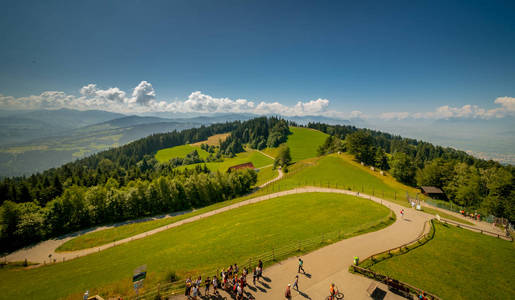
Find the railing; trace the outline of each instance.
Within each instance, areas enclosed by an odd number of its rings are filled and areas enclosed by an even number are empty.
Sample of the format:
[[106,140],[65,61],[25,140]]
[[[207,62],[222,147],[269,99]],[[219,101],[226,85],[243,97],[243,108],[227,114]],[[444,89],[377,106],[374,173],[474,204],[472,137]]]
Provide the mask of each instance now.
[[482,234],[488,235],[513,242],[513,238],[509,232],[508,230],[506,235],[505,235],[498,233],[491,232],[489,231],[474,227],[458,223],[458,222],[453,221],[446,219],[441,218],[441,222],[445,223],[446,224],[450,224],[455,226],[459,228],[464,228],[470,230],[479,232]]
[[[391,211],[389,215],[378,222],[371,222],[363,225],[360,229],[350,233],[343,233],[342,230],[332,232],[323,234],[317,237],[301,241],[294,241],[285,246],[278,248],[272,248],[271,250],[250,258],[242,264],[237,264],[241,267],[247,267],[250,273],[260,260],[265,264],[273,263],[291,256],[296,253],[305,253],[335,242],[344,239],[372,230],[390,222],[393,218],[393,214]],[[183,280],[161,284],[154,288],[149,289],[138,296],[133,296],[127,298],[129,299],[155,299],[158,295],[165,296],[176,294],[183,291],[185,287],[185,281]],[[219,269],[212,270],[203,274],[196,274],[204,278],[211,277],[215,275],[219,276]]]
[[[423,294],[430,299],[440,299],[438,296],[413,286],[368,269],[371,266],[394,255],[400,255],[419,247],[426,243],[434,237],[435,231],[433,220],[430,220],[424,224],[423,230],[415,240],[397,247],[389,249],[385,251],[374,254],[366,258],[360,263],[357,265],[352,265],[351,270],[385,284],[391,288],[407,296],[413,294],[418,295]],[[426,226],[429,222],[430,226],[431,226],[429,232],[425,234]]]

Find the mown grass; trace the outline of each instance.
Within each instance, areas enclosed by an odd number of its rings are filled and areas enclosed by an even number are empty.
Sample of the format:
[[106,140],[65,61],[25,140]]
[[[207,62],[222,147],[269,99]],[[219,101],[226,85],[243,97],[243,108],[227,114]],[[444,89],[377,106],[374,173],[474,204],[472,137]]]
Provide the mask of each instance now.
[[[289,127],[292,134],[288,136],[288,139],[286,143],[289,147],[293,163],[299,161],[309,158],[316,157],[317,153],[318,147],[323,144],[326,139],[328,135],[322,132],[313,129],[298,127]],[[262,151],[273,157],[276,157],[278,153],[278,148],[267,148]]]
[[226,158],[221,162],[213,162],[194,164],[183,166],[178,167],[177,169],[182,170],[188,168],[194,168],[198,165],[206,165],[209,170],[214,171],[226,172],[228,168],[232,166],[249,162],[253,163],[254,167],[259,168],[269,165],[273,164],[273,160],[270,158],[254,150],[249,150],[245,152],[239,153],[235,157],[231,158]]
[[277,177],[278,175],[278,171],[277,169],[273,169],[273,166],[269,166],[261,169],[258,171],[258,177],[257,181],[256,186],[259,186]]
[[351,190],[383,198],[397,203],[404,206],[410,207],[406,197],[407,192],[413,199],[418,191],[415,189],[404,185],[397,182],[386,173],[383,175],[376,171],[372,171],[368,168],[357,163],[353,160],[352,156],[345,154],[334,154],[326,156],[305,160],[290,167],[290,171],[285,178],[272,184],[256,194],[267,193],[290,189],[303,186],[318,186]]
[[434,238],[426,244],[403,255],[393,257],[370,267],[375,271],[392,277],[433,293],[445,299],[511,299],[515,293],[515,260],[514,243],[436,222],[435,223],[436,234]]
[[155,155],[156,160],[161,163],[166,162],[173,158],[179,157],[183,158],[184,157],[195,150],[197,150],[200,158],[204,159],[208,157],[209,153],[199,147],[201,146],[194,146],[188,144],[184,145],[168,148],[162,149],[158,151]]
[[[126,294],[132,289],[130,281],[133,269],[145,263],[149,267],[145,286],[151,286],[164,279],[172,269],[180,276],[211,270],[236,262],[244,263],[251,257],[294,242],[319,236],[327,232],[332,232],[336,229],[341,229],[343,234],[349,234],[356,231],[364,232],[364,228],[383,223],[389,218],[390,212],[387,208],[371,201],[345,195],[321,193],[291,195],[272,199],[238,208],[141,239],[67,262],[22,271],[0,270],[0,280],[4,288],[0,298],[5,299],[52,299],[69,296],[70,298],[78,297],[88,288],[91,294],[100,294],[107,296],[119,293]],[[327,218],[327,211],[339,214],[341,218]]]

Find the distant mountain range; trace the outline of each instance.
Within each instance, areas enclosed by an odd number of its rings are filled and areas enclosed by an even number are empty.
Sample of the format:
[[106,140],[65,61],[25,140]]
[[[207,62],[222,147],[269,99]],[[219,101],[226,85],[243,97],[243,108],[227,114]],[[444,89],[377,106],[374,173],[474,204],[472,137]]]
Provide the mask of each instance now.
[[[60,165],[97,152],[122,145],[155,133],[161,133],[229,121],[252,119],[259,116],[251,114],[219,114],[191,117],[159,113],[155,115],[132,116],[97,110],[83,111],[67,109],[53,110],[21,111],[0,111],[0,177],[9,176],[27,175]],[[515,118],[506,118],[494,120],[465,120],[461,119],[432,121],[414,119],[398,121],[370,120],[357,119],[345,120],[321,116],[294,116],[284,118],[302,125],[312,122],[331,124],[353,125],[357,127],[376,129],[426,141],[467,151],[485,159],[495,159],[505,163],[515,164]]]

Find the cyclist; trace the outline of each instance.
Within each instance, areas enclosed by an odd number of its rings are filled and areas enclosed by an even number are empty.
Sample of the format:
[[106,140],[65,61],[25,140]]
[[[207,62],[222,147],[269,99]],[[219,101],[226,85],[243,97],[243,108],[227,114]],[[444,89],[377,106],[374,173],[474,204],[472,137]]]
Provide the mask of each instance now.
[[336,299],[336,294],[338,294],[338,291],[334,283],[333,282],[330,286],[330,295],[329,299],[331,300]]

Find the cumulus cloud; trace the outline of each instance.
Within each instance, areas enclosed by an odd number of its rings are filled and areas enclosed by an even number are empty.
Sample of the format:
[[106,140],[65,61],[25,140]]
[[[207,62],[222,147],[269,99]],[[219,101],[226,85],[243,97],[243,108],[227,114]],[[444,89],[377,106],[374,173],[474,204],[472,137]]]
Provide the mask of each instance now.
[[0,108],[17,109],[46,109],[69,108],[85,110],[86,109],[99,109],[127,113],[158,112],[187,113],[207,114],[212,113],[243,113],[266,114],[278,114],[288,116],[319,115],[328,111],[329,99],[318,99],[305,102],[300,101],[291,107],[277,102],[256,102],[245,99],[218,98],[196,91],[190,94],[185,100],[171,102],[157,99],[156,93],[151,83],[142,80],[132,91],[130,95],[116,87],[101,89],[95,84],[89,84],[84,86],[79,90],[80,96],[68,95],[63,92],[52,91],[33,96],[17,98],[10,96],[0,95]]
[[[116,87],[103,89],[92,83],[79,88],[79,95],[72,95],[59,91],[47,91],[40,94],[26,97],[15,97],[0,94],[0,109],[52,109],[67,108],[83,110],[96,109],[124,113],[134,113],[157,112],[207,114],[218,113],[248,113],[264,115],[303,116],[312,115],[321,115],[338,118],[369,118],[373,117],[357,110],[347,113],[329,109],[330,100],[321,98],[304,102],[300,101],[290,106],[277,102],[253,101],[245,99],[232,99],[225,97],[217,98],[198,91],[192,92],[186,99],[177,101],[167,101],[159,99],[151,83],[142,80],[132,91],[126,92]],[[419,119],[479,118],[484,119],[499,118],[507,116],[515,116],[515,98],[506,96],[495,99],[494,103],[496,107],[488,109],[473,105],[465,105],[461,107],[441,106],[430,112],[385,112],[378,116],[383,119],[390,120],[394,119],[401,120],[410,118]]]
[[383,113],[379,116],[383,119],[389,120],[394,119],[401,120],[409,118],[420,119],[439,119],[462,118],[490,119],[495,118],[500,118],[508,116],[515,116],[515,98],[511,97],[498,97],[493,103],[501,106],[490,109],[481,108],[477,105],[464,105],[461,107],[454,107],[447,105],[436,108],[435,111],[429,112],[417,112],[413,113],[405,112],[391,112]]
[[132,98],[128,99],[128,103],[133,104],[147,105],[152,101],[154,101],[156,97],[156,94],[151,84],[146,81],[141,81],[139,85],[133,89]]

